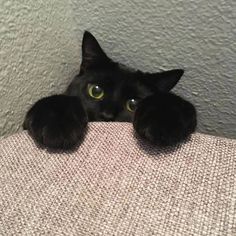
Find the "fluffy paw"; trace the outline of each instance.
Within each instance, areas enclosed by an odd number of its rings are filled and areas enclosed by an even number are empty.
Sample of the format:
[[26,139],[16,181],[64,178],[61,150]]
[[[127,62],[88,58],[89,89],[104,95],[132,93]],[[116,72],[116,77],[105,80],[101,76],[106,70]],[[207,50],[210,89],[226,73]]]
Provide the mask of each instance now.
[[134,120],[133,124],[136,131],[140,136],[152,143],[157,144],[161,146],[173,146],[187,139],[195,130],[197,122],[196,117],[196,111],[193,105],[189,102],[174,94],[170,93],[159,93],[154,95],[153,95],[146,98],[140,102],[137,109],[135,113]]
[[83,137],[84,133],[87,123],[87,116],[81,104],[80,100],[76,97],[71,97],[63,95],[55,95],[53,96],[47,97],[40,100],[34,104],[27,114],[24,121],[23,128],[28,130],[31,136],[40,144],[47,147],[55,149],[70,149],[74,147]]

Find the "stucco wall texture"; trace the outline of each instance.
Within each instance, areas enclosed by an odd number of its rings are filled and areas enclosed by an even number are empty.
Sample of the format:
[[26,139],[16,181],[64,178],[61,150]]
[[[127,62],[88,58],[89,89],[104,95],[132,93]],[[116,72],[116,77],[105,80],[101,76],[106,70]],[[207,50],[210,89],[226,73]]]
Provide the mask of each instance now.
[[78,69],[80,52],[78,40],[75,34],[75,23],[72,16],[72,6],[66,1],[51,0],[49,1],[27,0],[0,0],[0,97],[0,135],[7,135],[15,132],[20,129],[26,112],[29,107],[40,98],[55,93],[59,93],[63,91],[76,68]]
[[22,0],[0,0],[1,7],[0,32],[0,135],[8,135],[20,129],[26,110],[38,99],[47,95],[62,92],[78,70],[80,61],[80,50],[82,35],[85,29],[90,30],[97,38],[109,56],[132,67],[153,72],[161,69],[184,68],[186,72],[183,78],[174,91],[188,99],[196,105],[198,110],[199,122],[198,130],[205,133],[236,138],[236,1],[230,0],[168,0],[134,0],[130,1],[120,0],[69,0],[52,0],[48,1]]

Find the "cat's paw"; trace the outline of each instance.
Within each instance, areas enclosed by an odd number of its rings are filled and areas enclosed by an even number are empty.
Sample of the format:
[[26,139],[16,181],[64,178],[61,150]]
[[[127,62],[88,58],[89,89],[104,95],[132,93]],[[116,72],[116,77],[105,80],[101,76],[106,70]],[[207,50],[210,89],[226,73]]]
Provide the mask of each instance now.
[[34,104],[27,114],[24,121],[23,128],[28,130],[30,134],[36,141],[38,143],[44,146],[55,149],[71,149],[82,140],[86,127],[88,121],[87,116],[82,106],[80,101],[77,97],[73,97],[62,95],[55,95],[53,96],[47,97],[40,100]]
[[194,106],[189,102],[174,94],[170,93],[159,93],[154,95],[153,95],[146,98],[140,102],[135,113],[134,118],[133,124],[136,131],[140,136],[152,143],[157,144],[161,146],[173,146],[177,144],[186,140],[195,130],[197,122],[196,115],[196,111]]

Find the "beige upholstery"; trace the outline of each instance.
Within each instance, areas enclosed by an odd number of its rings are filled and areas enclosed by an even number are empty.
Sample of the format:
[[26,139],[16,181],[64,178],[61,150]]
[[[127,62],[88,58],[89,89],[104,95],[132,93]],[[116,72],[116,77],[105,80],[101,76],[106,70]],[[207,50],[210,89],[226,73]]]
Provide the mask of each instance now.
[[176,236],[205,235],[236,235],[236,140],[232,140],[200,134],[194,134],[189,142],[182,145],[177,149],[166,150],[151,146],[142,141],[137,141],[131,124],[121,123],[92,123],[89,127],[88,133],[82,145],[75,152],[65,153],[52,153],[44,149],[38,148],[26,132],[19,133],[0,141],[0,235],[63,235],[90,236],[105,235],[126,236],[172,235]]

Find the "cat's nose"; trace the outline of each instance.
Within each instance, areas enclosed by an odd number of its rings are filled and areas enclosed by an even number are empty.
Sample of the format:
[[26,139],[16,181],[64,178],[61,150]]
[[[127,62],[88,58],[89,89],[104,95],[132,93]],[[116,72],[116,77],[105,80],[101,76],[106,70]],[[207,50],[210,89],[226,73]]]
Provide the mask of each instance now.
[[114,121],[115,117],[116,116],[112,113],[106,112],[102,112],[101,115],[101,119],[105,121]]

